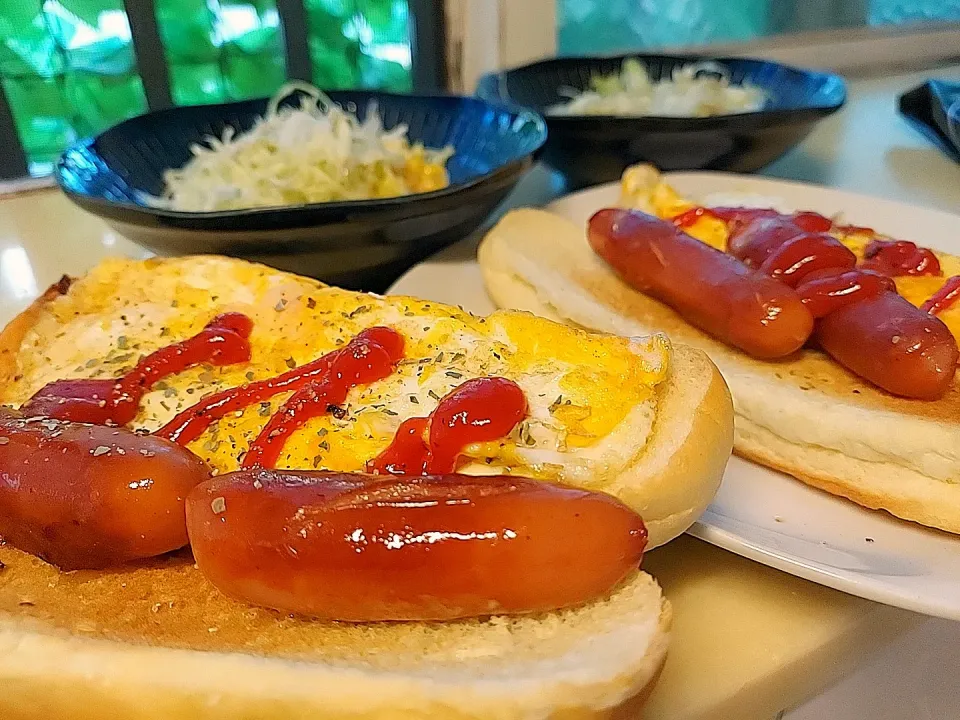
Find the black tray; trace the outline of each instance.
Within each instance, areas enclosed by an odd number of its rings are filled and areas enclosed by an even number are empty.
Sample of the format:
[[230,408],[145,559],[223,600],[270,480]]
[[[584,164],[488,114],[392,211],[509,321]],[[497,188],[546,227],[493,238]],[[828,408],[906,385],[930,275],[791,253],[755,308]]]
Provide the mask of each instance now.
[[960,83],[931,80],[901,95],[898,102],[899,110],[917,129],[956,161],[960,163]]

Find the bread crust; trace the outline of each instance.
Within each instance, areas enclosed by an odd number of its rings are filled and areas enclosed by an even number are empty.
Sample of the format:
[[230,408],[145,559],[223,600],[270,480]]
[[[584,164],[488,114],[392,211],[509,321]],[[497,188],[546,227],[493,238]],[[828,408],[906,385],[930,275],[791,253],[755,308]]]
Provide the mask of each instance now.
[[716,366],[701,351],[685,346],[674,346],[670,376],[660,397],[653,436],[644,453],[605,490],[617,496],[649,520],[645,521],[650,535],[650,548],[657,547],[680,535],[696,521],[712,500],[717,490],[733,446],[733,405],[728,388]]
[[[29,611],[9,611],[10,587],[0,588],[0,715],[6,720],[44,720],[51,717],[85,720],[119,717],[129,720],[207,718],[211,720],[259,719],[390,720],[397,718],[518,718],[600,718],[649,691],[664,661],[672,613],[654,580],[638,572],[610,599],[540,619],[526,619],[527,627],[504,639],[511,629],[498,621],[450,623],[428,626],[415,623],[382,624],[377,627],[300,620],[261,610],[251,627],[249,608],[218,595],[196,570],[185,575],[199,592],[164,588],[164,568],[146,585],[136,572],[120,572],[96,586],[105,592],[84,605],[83,620],[60,617],[72,627],[63,628],[41,613],[58,614],[59,592],[41,587],[55,570],[13,549],[2,550],[9,567],[38,581]],[[142,605],[145,586],[153,601],[175,596],[175,601],[133,625],[113,618],[123,601]],[[536,642],[557,644],[557,651],[534,654],[524,661],[533,636]],[[217,624],[210,633],[193,602]],[[169,642],[170,626],[180,633],[178,641]],[[446,662],[429,659],[430,653],[440,653]],[[286,652],[265,649],[286,643]],[[428,658],[418,665],[418,649]]]
[[721,343],[685,322],[673,310],[627,286],[589,248],[582,230],[564,219],[542,211],[519,210],[505,217],[483,240],[478,255],[488,292],[499,306],[550,312],[553,317],[591,329],[630,335],[662,330],[674,341],[703,349],[719,367],[732,391],[736,413],[735,453],[790,474],[816,487],[850,499],[869,508],[886,510],[898,517],[960,534],[960,380],[956,379],[945,397],[934,402],[896,398],[862,381],[819,352],[806,350],[789,359],[773,362],[759,361]]
[[11,381],[16,373],[18,352],[25,337],[34,326],[42,313],[50,302],[58,297],[67,293],[73,281],[69,276],[64,275],[5,326],[0,335],[0,387]]

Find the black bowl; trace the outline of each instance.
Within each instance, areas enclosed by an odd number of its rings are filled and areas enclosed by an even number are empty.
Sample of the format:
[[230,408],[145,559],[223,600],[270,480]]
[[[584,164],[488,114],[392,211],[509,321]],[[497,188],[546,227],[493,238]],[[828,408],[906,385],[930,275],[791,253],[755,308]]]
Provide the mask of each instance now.
[[921,133],[953,159],[960,162],[960,84],[937,80],[930,80],[900,95],[898,102],[898,107],[901,114]]
[[311,204],[221,212],[179,212],[151,207],[143,196],[162,192],[164,170],[183,166],[190,158],[189,146],[210,135],[219,137],[227,125],[245,131],[266,111],[267,99],[216,105],[177,108],[151,113],[124,122],[93,138],[76,143],[63,154],[54,172],[61,188],[77,205],[103,218],[122,234],[160,254],[224,254],[257,261],[349,288],[382,291],[413,264],[472,231],[489,215],[531,165],[532,155],[546,140],[546,127],[539,115],[474,98],[411,96],[361,91],[328,92],[334,101],[363,118],[372,99],[387,129],[406,123],[410,139],[436,149],[451,144],[456,152],[447,165],[452,184],[439,191],[386,199]]
[[[550,59],[481,78],[476,94],[485,99],[533,108],[545,116],[550,135],[541,158],[566,176],[568,186],[578,187],[616,180],[627,166],[639,162],[650,162],[662,170],[710,169],[744,172],[754,171],[772,162],[805,137],[818,120],[838,110],[845,101],[845,84],[839,76],[802,70],[767,61],[735,58],[709,58],[693,55],[659,55],[633,54],[611,57]],[[576,116],[548,115],[547,108],[569,99],[559,91],[564,88],[586,90],[593,75],[618,73],[627,58],[640,59],[654,80],[669,76],[675,67],[709,59],[726,68],[733,83],[750,82],[767,92],[768,100],[762,111],[697,118],[668,117]]]

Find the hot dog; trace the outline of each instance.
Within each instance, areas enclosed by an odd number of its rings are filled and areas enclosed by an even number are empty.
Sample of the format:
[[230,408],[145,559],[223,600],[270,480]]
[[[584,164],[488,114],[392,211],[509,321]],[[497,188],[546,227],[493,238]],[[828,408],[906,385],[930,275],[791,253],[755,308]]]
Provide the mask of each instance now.
[[[639,213],[619,210],[601,210],[591,219],[587,233],[591,246],[632,286],[663,301],[696,326],[760,359],[776,358],[797,349],[803,340],[791,347],[788,338],[796,342],[804,323],[818,318],[816,337],[824,351],[856,374],[897,396],[930,400],[943,396],[953,379],[958,353],[956,341],[945,325],[897,295],[892,280],[870,269],[855,269],[856,255],[832,236],[803,229],[787,216],[760,216],[739,224],[729,243],[731,255],[720,252],[684,234],[673,225]],[[759,316],[758,308],[768,307],[772,297],[784,307],[777,324]],[[799,303],[811,317],[801,321],[785,286],[797,289]],[[885,250],[917,250],[912,243],[884,244]],[[923,272],[928,272],[930,263],[914,252],[925,263]],[[759,269],[752,273],[747,264]]]
[[[759,266],[759,271],[796,288],[803,303],[818,320],[816,334],[822,349],[847,368],[893,394],[910,398],[933,399],[941,397],[949,386],[955,371],[957,343],[944,324],[896,295],[896,287],[887,274],[925,274],[939,268],[932,253],[907,242],[873,243],[867,254],[874,259],[855,271],[856,255],[830,235],[803,232],[787,218],[757,218],[749,224],[738,227],[735,235],[731,235],[730,250],[747,263]],[[884,268],[884,274],[868,268]]]
[[187,542],[184,503],[189,490],[210,476],[210,468],[191,452],[168,441],[122,429],[35,417],[26,419],[7,410],[0,418],[0,535],[14,547],[36,555],[65,570],[102,568],[132,560],[155,556],[184,546]]
[[[802,233],[790,236],[789,227],[775,219],[763,218],[740,230],[737,250],[745,260],[762,260],[759,270],[796,288],[804,304],[818,320],[816,334],[822,348],[845,367],[893,394],[910,398],[931,399],[940,398],[949,386],[955,371],[957,343],[944,324],[896,295],[896,287],[890,277],[870,269],[854,269],[857,256],[833,237],[820,233]],[[901,242],[877,244],[880,249],[900,252],[895,273],[890,264],[868,264],[865,268],[883,267],[895,274],[903,274],[902,264],[911,268],[920,262],[928,273],[932,266],[926,256],[935,257],[928,251],[921,253],[914,243]]]
[[547,611],[578,604],[607,592],[639,565],[648,536],[639,516],[611,496],[517,477],[419,476],[378,476],[302,471],[247,470],[220,476],[198,486],[187,500],[187,522],[192,548],[201,571],[224,593],[259,605],[315,617],[350,621],[443,620],[492,614]]
[[813,329],[813,318],[794,291],[779,281],[751,270],[738,260],[689,236],[670,223],[639,212],[607,209],[598,212],[589,221],[588,236],[591,246],[630,285],[666,303],[693,324],[712,335],[760,359],[770,359],[786,356],[802,347]]
[[951,385],[960,353],[955,339],[941,320],[917,308],[896,293],[886,292],[881,295],[845,306],[830,313],[817,322],[816,338],[823,350],[848,369],[894,395],[929,400],[941,397]]

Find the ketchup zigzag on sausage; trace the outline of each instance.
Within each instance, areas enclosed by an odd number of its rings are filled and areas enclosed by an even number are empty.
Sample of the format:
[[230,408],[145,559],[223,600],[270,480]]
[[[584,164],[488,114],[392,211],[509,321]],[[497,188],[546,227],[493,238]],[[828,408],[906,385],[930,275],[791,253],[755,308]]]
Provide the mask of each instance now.
[[[883,242],[874,240],[867,248],[862,269],[854,269],[857,258],[852,252],[829,234],[804,232],[798,227],[798,233],[788,238],[786,233],[763,229],[747,240],[740,234],[741,252],[746,256],[755,255],[757,247],[769,252],[757,271],[773,276],[797,288],[803,301],[817,318],[816,341],[821,348],[846,368],[890,393],[903,397],[929,400],[941,397],[951,385],[959,356],[956,340],[944,323],[922,308],[917,308],[898,295],[890,276],[935,274],[939,272],[939,264],[934,254],[907,241]],[[780,223],[790,224],[786,216]]]
[[[814,330],[812,308],[817,312],[816,340],[822,349],[851,371],[896,396],[931,400],[942,396],[951,385],[960,353],[955,338],[941,320],[905,301],[874,272],[853,270],[858,258],[830,234],[807,231],[795,225],[788,216],[761,215],[740,227],[733,243],[741,260],[708,246],[678,229],[678,224],[631,210],[601,210],[588,221],[588,239],[594,250],[632,286],[664,302],[697,327],[761,360],[785,357],[803,346]],[[931,273],[937,259],[927,252],[919,252],[914,244],[901,242],[880,246],[870,257],[883,258],[886,250],[892,258],[871,263],[872,268],[887,267],[898,273]]]
[[[674,293],[697,296],[698,268],[692,265],[671,274],[678,287],[656,288],[656,279],[644,278],[646,255],[613,257],[608,239],[587,236],[584,224],[547,210],[521,209],[507,214],[484,238],[477,252],[486,291],[498,307],[536,312],[585,328],[629,336],[663,331],[677,347],[687,344],[707,352],[723,373],[737,404],[735,451],[743,457],[793,476],[804,483],[870,508],[887,510],[898,517],[960,534],[960,377],[955,373],[956,341],[960,334],[960,257],[882,235],[880,231],[843,224],[822,215],[784,212],[767,208],[698,208],[649,166],[638,166],[625,172],[618,197],[610,191],[607,202],[623,209],[603,214],[649,213],[673,228],[659,226],[655,236],[671,251],[676,229],[689,235],[681,244],[699,243],[696,254],[741,264],[729,276],[762,274],[794,293],[813,319],[812,331],[800,350],[770,360],[752,355],[726,339],[726,324],[711,328],[702,318],[721,314],[708,303],[724,304],[707,291],[700,293],[699,322],[669,302]],[[640,274],[654,291],[630,283],[629,272]],[[596,253],[597,244],[607,245],[606,252]],[[765,195],[780,195],[773,186]]]
[[609,209],[595,213],[588,223],[588,240],[595,251],[608,262],[627,283],[669,305],[694,325],[758,358],[771,359],[789,355],[804,345],[813,330],[813,317],[793,290],[777,280],[752,271],[736,258],[712,248],[687,235],[672,224],[639,212]]

